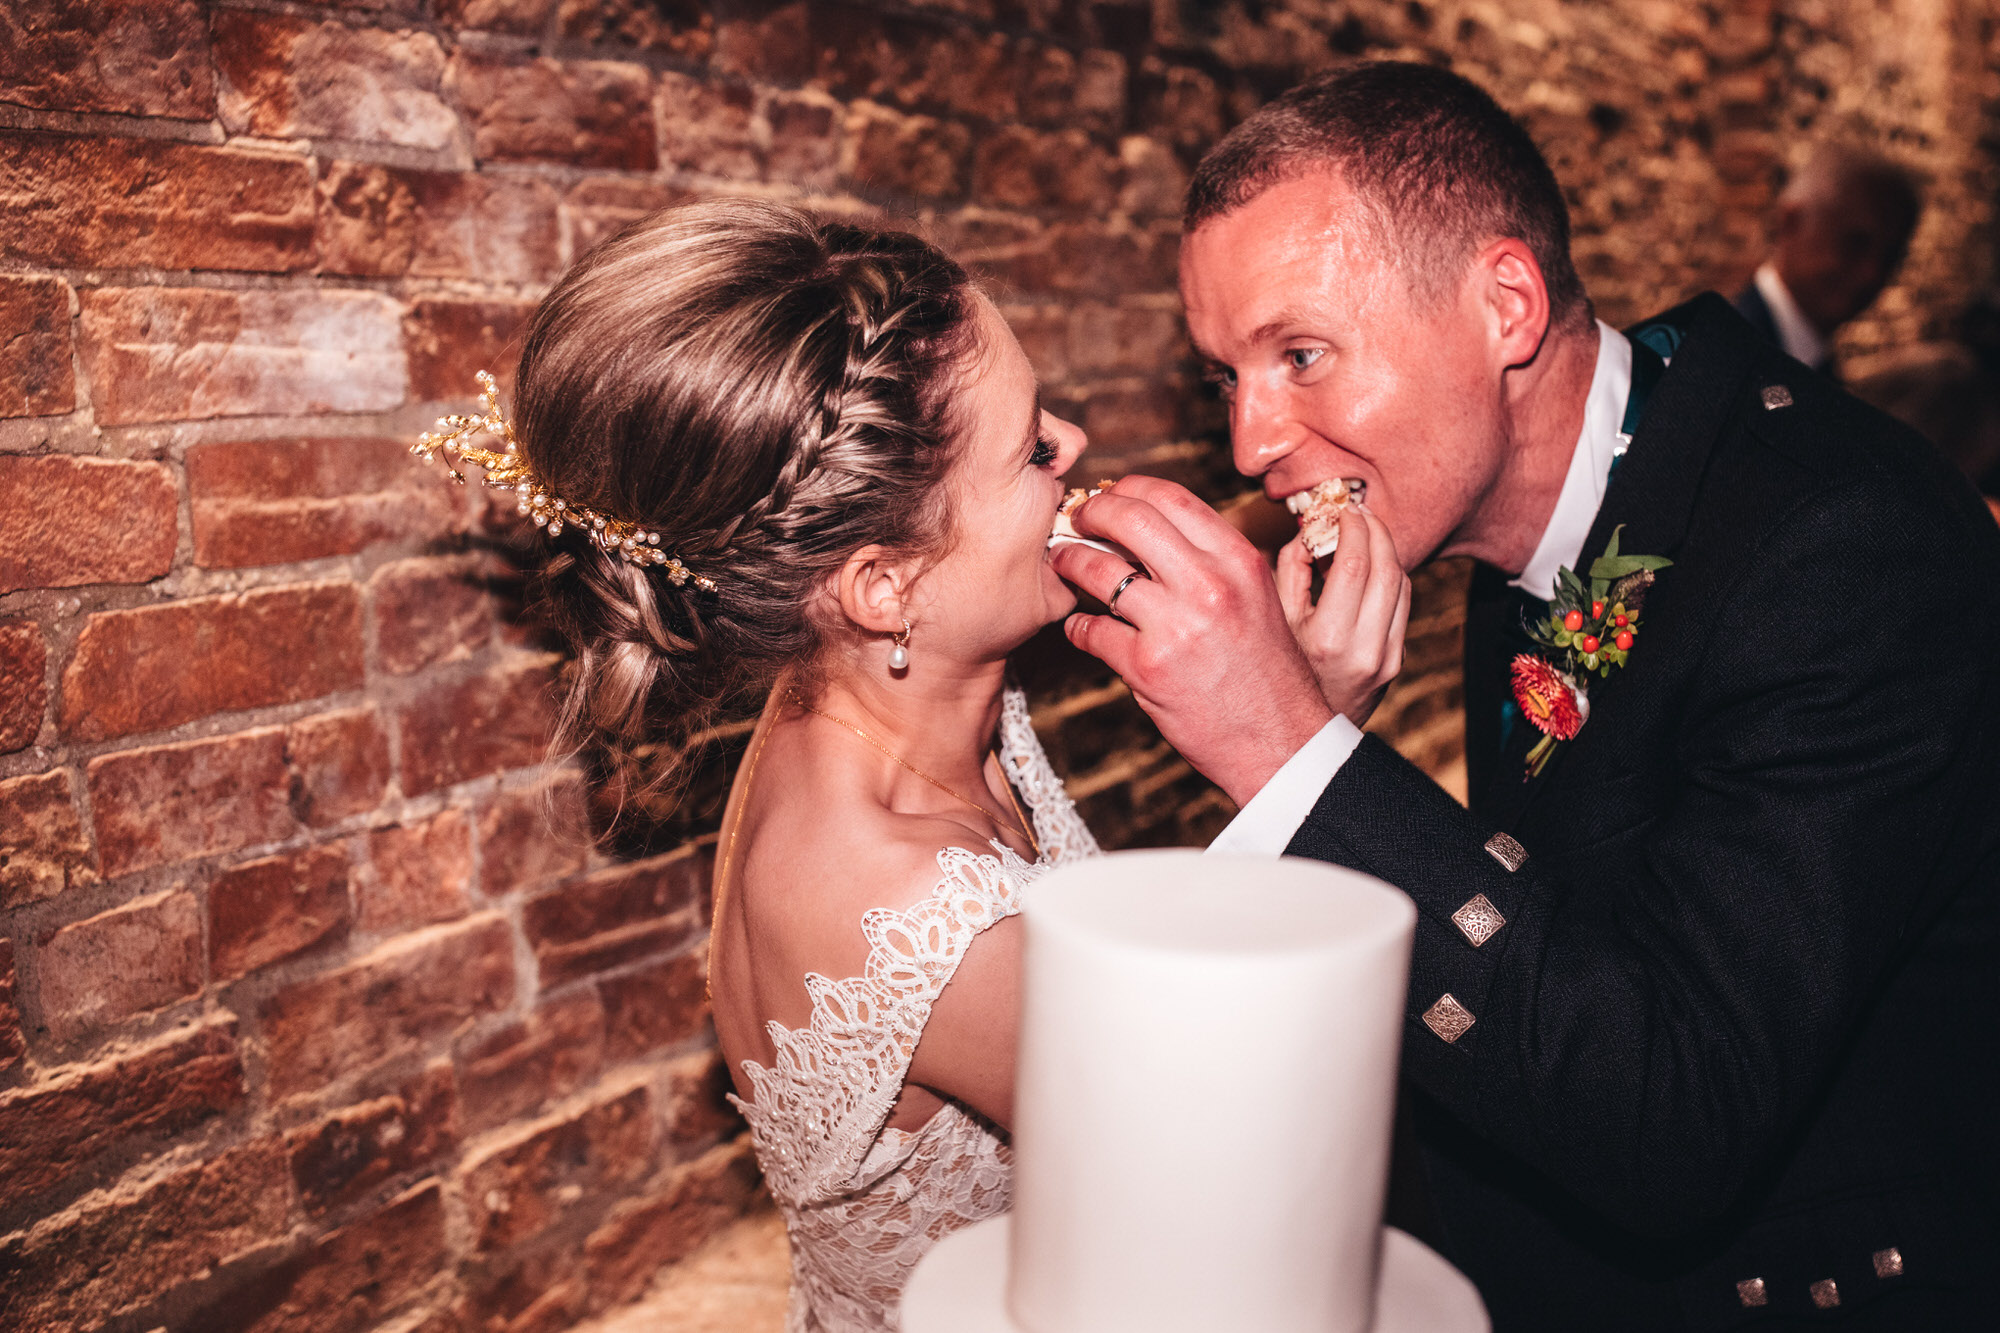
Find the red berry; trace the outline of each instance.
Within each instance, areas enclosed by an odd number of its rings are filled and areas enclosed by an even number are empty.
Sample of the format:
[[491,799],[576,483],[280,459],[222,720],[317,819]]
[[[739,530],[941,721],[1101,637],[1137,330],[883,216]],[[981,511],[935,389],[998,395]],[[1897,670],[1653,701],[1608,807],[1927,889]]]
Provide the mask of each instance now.
[[1605,605],[1601,600],[1593,601],[1591,614],[1594,619],[1603,617]]
[[1622,628],[1626,627],[1629,623],[1629,618],[1625,615],[1618,615],[1614,617],[1614,622],[1617,627]]
[[1565,615],[1563,623],[1565,629],[1572,632],[1579,630],[1583,623],[1583,614],[1577,610],[1571,610]]
[[1591,654],[1597,652],[1600,646],[1600,642],[1598,638],[1586,635],[1581,642],[1582,651],[1586,654]]
[[1623,651],[1629,651],[1635,641],[1632,633],[1627,630],[1618,634],[1614,641],[1617,647]]

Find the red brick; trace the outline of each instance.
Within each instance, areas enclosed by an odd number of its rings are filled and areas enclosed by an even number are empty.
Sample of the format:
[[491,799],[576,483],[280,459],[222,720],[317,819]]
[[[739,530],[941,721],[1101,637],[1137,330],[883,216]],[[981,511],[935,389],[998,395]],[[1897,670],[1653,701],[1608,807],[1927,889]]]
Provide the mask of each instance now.
[[759,1177],[747,1138],[719,1146],[673,1173],[660,1191],[648,1197],[621,1202],[585,1243],[585,1269],[594,1309],[633,1300],[644,1291],[658,1270],[683,1258],[750,1203]]
[[949,111],[996,121],[1010,120],[1018,114],[1019,67],[1012,44],[1003,37],[960,28],[948,30],[924,49],[920,75],[905,92],[912,101],[937,106]]
[[438,0],[437,15],[440,22],[458,27],[536,36],[541,35],[555,6],[555,0]]
[[175,890],[136,900],[44,935],[40,940],[38,970],[42,1011],[51,1036],[64,1042],[129,1017],[193,996],[202,986],[200,913],[193,893]]
[[22,619],[0,622],[0,754],[22,749],[36,741],[46,709],[46,643],[38,624]]
[[1108,299],[1148,292],[1174,291],[1177,243],[1166,231],[1100,223],[1067,222],[1050,225],[1033,244],[1003,262],[988,261],[979,266],[1024,292],[1095,296]]
[[208,934],[212,975],[216,981],[228,981],[346,935],[351,918],[348,896],[349,857],[340,846],[316,846],[294,853],[244,863],[218,875],[208,889]]
[[0,380],[0,417],[42,416],[68,413],[76,408],[69,287],[57,278],[0,278],[0,345],[7,348],[8,374]]
[[811,36],[807,4],[800,0],[785,5],[761,0],[717,25],[711,65],[722,74],[768,83],[797,84],[812,76],[815,48]]
[[0,1073],[4,1073],[18,1063],[25,1053],[25,1047],[16,995],[16,982],[14,966],[14,952],[11,940],[0,939]]
[[606,1052],[612,1060],[633,1059],[700,1033],[710,1014],[705,1000],[706,950],[698,948],[666,961],[649,964],[601,981],[599,986],[606,1015]]
[[87,619],[63,678],[60,725],[65,740],[88,741],[165,729],[211,714],[300,701],[361,685],[363,672],[359,589],[352,583],[330,581],[101,613]]
[[682,202],[690,197],[686,192],[653,181],[611,177],[584,180],[571,188],[563,203],[574,254],[579,257],[638,219],[658,209]]
[[171,471],[160,463],[119,461],[61,455],[0,455],[0,511],[9,517],[0,527],[0,593],[22,588],[76,586],[97,583],[142,583],[163,575],[170,569],[177,540],[177,489]]
[[1113,452],[1167,442],[1181,436],[1183,395],[1170,386],[1156,383],[1140,388],[1111,390],[1091,395],[1086,406],[1082,422],[1094,450]]
[[463,811],[447,810],[420,823],[374,830],[367,835],[368,865],[355,884],[360,928],[371,931],[405,929],[460,917],[468,910],[472,867],[469,822]]
[[651,80],[644,66],[608,61],[561,62],[550,59],[516,62],[459,52],[446,82],[471,117],[474,152],[479,161],[547,161],[569,166],[649,172],[659,165],[650,103]]
[[371,605],[379,669],[392,675],[405,675],[425,668],[470,657],[490,643],[494,609],[484,589],[479,571],[459,564],[427,560],[411,560],[383,566],[370,580]]
[[596,44],[616,44],[665,53],[690,61],[700,61],[708,55],[714,40],[714,18],[707,12],[708,6],[688,3],[663,4],[656,0],[562,0],[557,24],[564,37]]
[[458,119],[439,93],[446,60],[438,39],[427,33],[352,26],[338,22],[228,10],[216,13],[212,26],[216,65],[221,78],[219,109],[224,124],[234,132],[270,136],[319,138],[440,149],[451,147],[458,133]]
[[642,1176],[650,1166],[653,1132],[649,1092],[643,1085],[601,1099],[571,1115],[537,1125],[523,1135],[472,1160],[462,1171],[463,1192],[477,1250],[501,1250],[545,1229],[579,1198]]
[[300,830],[289,804],[283,729],[273,727],[222,737],[102,755],[90,762],[86,771],[103,874],[115,876],[154,866],[287,838]]
[[357,1333],[374,1327],[449,1266],[442,1193],[434,1180],[420,1183],[368,1217],[326,1236],[306,1251],[259,1274],[221,1300],[200,1311],[183,1327],[207,1333]]
[[1191,355],[1183,331],[1177,305],[1164,302],[1154,305],[1092,303],[1075,306],[1069,325],[1068,361],[1078,375],[1090,376],[1123,372],[1154,375],[1169,371]]
[[173,141],[0,132],[0,228],[5,228],[4,254],[31,262],[62,266],[143,267],[287,272],[312,264],[313,192],[308,164],[299,156],[267,150],[201,146]]
[[852,105],[845,125],[846,139],[843,154],[843,172],[858,185],[872,192],[924,199],[956,198],[964,193],[971,136],[963,125],[922,117],[906,117],[874,104],[862,102]]
[[82,294],[83,357],[96,387],[96,418],[101,426],[262,414],[284,415],[387,410],[404,402],[407,383],[398,303],[381,293],[355,290],[165,288],[99,288]]
[[454,1332],[476,1330],[480,1333],[564,1333],[575,1325],[585,1310],[587,1295],[571,1246],[540,1246],[496,1262],[492,1260],[468,1268],[471,1289],[451,1306]]
[[711,1049],[684,1056],[668,1066],[664,1130],[667,1141],[677,1146],[706,1144],[741,1133],[744,1125],[738,1113],[724,1098],[733,1089],[724,1060],[718,1051]]
[[1044,135],[1015,125],[996,132],[979,147],[975,169],[975,191],[982,202],[1016,208],[1101,208],[1113,191],[1119,164],[1080,129]]
[[1058,47],[1042,47],[1027,64],[1021,101],[1024,117],[1037,122],[1078,127],[1112,134],[1124,127],[1129,73],[1124,58],[1112,51],[1087,50],[1077,55]]
[[135,1189],[89,1195],[75,1207],[0,1241],[0,1270],[9,1273],[9,1282],[0,1286],[0,1322],[13,1329],[92,1329],[264,1243],[283,1226],[289,1202],[281,1152],[268,1139],[165,1174]]
[[413,1052],[428,1040],[511,1003],[515,988],[511,936],[504,918],[489,914],[395,939],[343,968],[294,983],[275,993],[262,1009],[271,1093],[280,1098]]
[[504,393],[510,394],[520,353],[520,339],[534,310],[534,303],[522,302],[426,299],[413,302],[402,324],[407,350],[407,381],[418,399],[428,401],[470,399],[478,394],[475,377],[478,370],[490,370],[498,377]]
[[209,568],[285,563],[358,552],[377,541],[431,541],[463,527],[461,496],[437,467],[427,467],[409,454],[407,441],[360,438],[235,441],[196,446],[186,454],[195,561]]
[[810,90],[771,93],[765,104],[765,117],[770,127],[765,163],[767,178],[807,190],[830,192],[836,188],[840,163],[838,133],[844,118],[844,108],[825,94]]
[[1225,115],[1222,92],[1207,74],[1187,67],[1177,66],[1167,69],[1158,81],[1158,87],[1141,110],[1141,118],[1152,127],[1152,133],[1163,136],[1176,147],[1190,153],[1201,153],[1222,136]]
[[199,120],[213,114],[214,94],[203,5],[194,0],[18,0],[0,10],[0,101],[53,110],[133,114]]
[[755,180],[762,170],[762,157],[755,125],[755,95],[750,86],[708,82],[669,72],[661,74],[657,95],[661,128],[660,155],[666,166],[706,176]]
[[423,700],[406,708],[401,717],[401,765],[404,796],[414,796],[504,769],[537,765],[545,754],[549,732],[551,671],[545,659],[537,657],[509,662],[452,686],[435,689]]
[[1159,140],[1134,134],[1120,140],[1120,156],[1125,182],[1119,196],[1119,206],[1124,212],[1143,217],[1173,218],[1179,215],[1187,191],[1188,173],[1174,151]]
[[318,246],[322,271],[365,276],[467,278],[489,283],[536,283],[550,280],[561,270],[556,188],[540,179],[465,173],[405,170],[365,163],[330,163],[319,185]]
[[588,842],[580,778],[569,773],[528,789],[496,791],[481,814],[478,826],[482,894],[494,899],[521,889],[541,887],[580,871],[585,864]]
[[173,1032],[142,1047],[89,1066],[60,1069],[36,1086],[0,1094],[0,1121],[10,1128],[0,1139],[0,1197],[19,1199],[40,1192],[81,1168],[105,1148],[138,1135],[173,1135],[240,1104],[244,1098],[243,1073],[231,1018]]
[[295,1184],[308,1215],[319,1216],[359,1199],[387,1179],[422,1166],[452,1149],[456,1141],[454,1086],[449,1062],[437,1062],[397,1092],[346,1108],[287,1135],[287,1150]]
[[701,857],[677,853],[610,869],[529,900],[522,908],[522,926],[540,966],[542,986],[548,987],[679,947],[692,935],[707,862]]
[[383,800],[390,774],[387,738],[378,712],[371,707],[315,715],[293,723],[285,733],[286,762],[289,768],[291,803],[296,817],[317,828],[374,809]]
[[598,1074],[604,1059],[604,1013],[596,993],[587,988],[543,1004],[525,1020],[508,1025],[460,1054],[461,1111],[469,1133],[475,1133],[530,1114],[577,1091]]
[[96,882],[95,861],[72,798],[67,769],[0,781],[0,910],[57,896],[69,888]]

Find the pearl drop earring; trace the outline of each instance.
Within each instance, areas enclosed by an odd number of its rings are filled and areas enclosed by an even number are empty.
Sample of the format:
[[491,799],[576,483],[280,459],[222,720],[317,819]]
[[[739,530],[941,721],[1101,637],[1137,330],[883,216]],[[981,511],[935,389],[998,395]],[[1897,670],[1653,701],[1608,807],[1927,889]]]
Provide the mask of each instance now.
[[906,619],[902,621],[903,627],[901,631],[892,635],[893,645],[888,660],[889,667],[893,672],[907,669],[909,661],[908,643],[911,631],[910,622]]

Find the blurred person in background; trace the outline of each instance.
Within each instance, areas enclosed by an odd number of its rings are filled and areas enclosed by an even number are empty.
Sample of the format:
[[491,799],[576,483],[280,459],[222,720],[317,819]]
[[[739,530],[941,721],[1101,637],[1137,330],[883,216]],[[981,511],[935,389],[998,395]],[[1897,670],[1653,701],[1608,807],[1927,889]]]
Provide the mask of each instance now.
[[1748,285],[1734,299],[1735,308],[1767,339],[1813,370],[1837,378],[1832,356],[1836,331],[1864,311],[1891,282],[1902,262],[1923,206],[1918,185],[1909,170],[1873,152],[1841,144],[1820,147],[1780,193],[1773,225],[1773,248]]

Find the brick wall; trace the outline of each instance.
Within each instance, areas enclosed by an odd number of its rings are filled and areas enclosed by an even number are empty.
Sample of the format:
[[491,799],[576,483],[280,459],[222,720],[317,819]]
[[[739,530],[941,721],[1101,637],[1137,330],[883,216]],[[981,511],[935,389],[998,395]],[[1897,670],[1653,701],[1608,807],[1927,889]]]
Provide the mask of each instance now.
[[[1827,125],[1850,120],[1894,140],[1938,182],[1906,280],[1848,340],[1857,356],[1939,331],[1986,272],[1994,21],[1967,0],[1493,3],[1482,0],[1231,3],[958,0],[903,6],[620,0],[358,0],[337,4],[21,0],[0,12],[0,1325],[30,1330],[551,1330],[630,1295],[742,1205],[753,1181],[704,1022],[701,949],[715,787],[616,857],[552,830],[540,810],[580,806],[575,778],[537,766],[553,658],[518,624],[487,504],[413,465],[404,445],[505,352],[547,283],[595,240],[644,210],[698,193],[753,190],[860,216],[911,216],[992,276],[1057,408],[1091,431],[1090,476],[1144,467],[1233,495],[1216,407],[1193,386],[1173,296],[1174,219],[1188,166],[1229,123],[1301,74],[1364,53],[1450,58],[1527,117],[1574,197],[1584,273],[1609,318],[1624,319],[1749,271],[1778,171]],[[1022,660],[1058,760],[1112,844],[1199,840],[1229,814],[1112,683],[1046,636]],[[1456,655],[1462,567],[1422,574],[1408,671],[1376,724],[1448,781],[1461,771]]]

